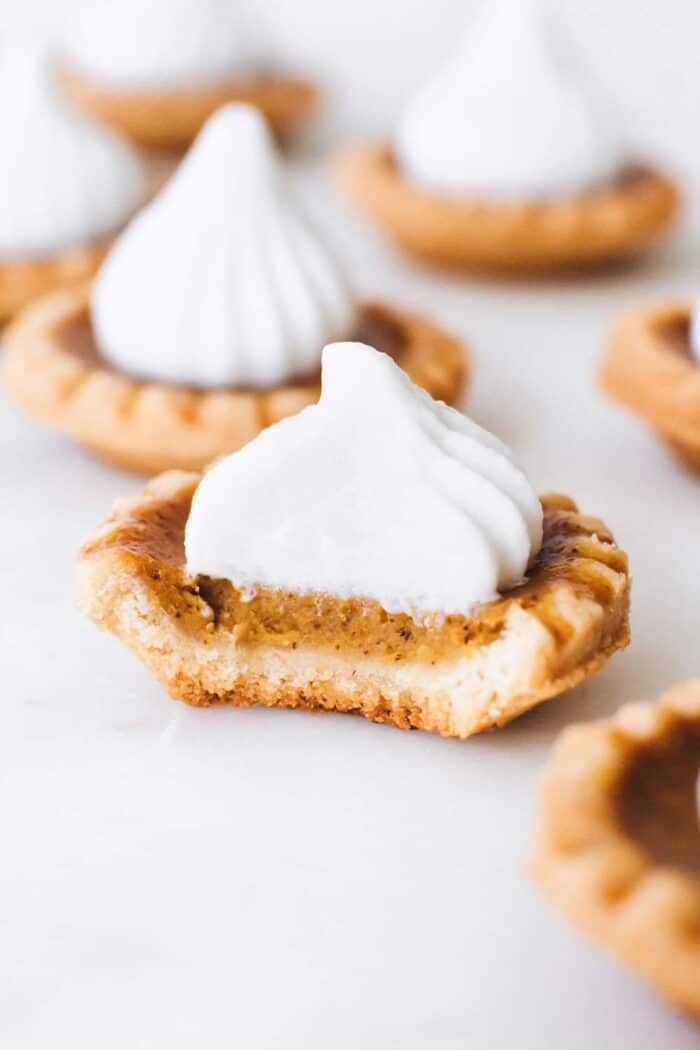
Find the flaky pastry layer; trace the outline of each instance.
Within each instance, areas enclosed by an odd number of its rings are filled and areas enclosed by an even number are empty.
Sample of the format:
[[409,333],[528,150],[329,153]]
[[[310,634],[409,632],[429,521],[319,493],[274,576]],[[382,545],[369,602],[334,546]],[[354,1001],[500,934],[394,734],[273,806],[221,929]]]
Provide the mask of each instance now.
[[318,90],[312,83],[294,77],[265,75],[213,85],[157,91],[113,89],[90,81],[76,71],[64,68],[61,72],[62,85],[75,104],[141,146],[162,149],[184,149],[191,143],[207,119],[220,107],[231,102],[247,102],[261,111],[278,140],[288,140],[318,106]]
[[[542,786],[532,873],[549,900],[570,920],[658,990],[671,1004],[700,1018],[700,869],[696,847],[693,861],[656,856],[657,840],[667,849],[675,828],[668,826],[677,819],[676,836],[698,835],[694,776],[687,776],[683,797],[677,799],[678,785],[673,783],[674,747],[678,761],[688,762],[681,743],[690,733],[700,764],[700,683],[700,679],[673,688],[655,704],[647,703],[625,705],[612,718],[566,729],[559,739]],[[649,764],[640,779],[639,760]]]
[[[266,427],[316,402],[320,393],[320,376],[264,390],[234,388],[195,390],[135,379],[114,370],[101,360],[95,348],[89,316],[89,284],[48,297],[24,313],[7,332],[2,373],[6,389],[28,411],[62,430],[104,459],[126,469],[148,474],[171,468],[202,469],[214,459],[240,448]],[[383,341],[412,380],[436,398],[454,404],[461,398],[467,374],[467,356],[459,343],[428,321],[381,304],[364,304],[360,309],[356,337],[382,348]]]
[[355,148],[342,157],[339,166],[340,180],[350,198],[407,252],[437,264],[489,272],[547,271],[593,265],[627,257],[647,247],[670,223],[678,210],[678,192],[673,182],[652,169],[636,169],[609,186],[575,196],[538,201],[497,202],[439,197],[412,184],[401,175],[389,146],[381,144]]
[[634,311],[620,318],[615,324],[600,375],[601,386],[610,396],[641,417],[658,433],[690,469],[700,473],[700,368],[691,355],[689,333],[692,307],[687,303],[668,303],[655,307]]
[[601,521],[581,515],[567,497],[545,497],[545,540],[528,582],[497,601],[478,607],[470,617],[454,616],[418,623],[405,614],[389,614],[375,602],[321,595],[303,596],[262,588],[249,602],[227,581],[188,576],[184,564],[184,529],[200,475],[169,472],[151,482],[137,499],[118,504],[110,520],[83,545],[79,560],[79,604],[87,616],[117,636],[144,661],[173,697],[202,706],[225,703],[350,711],[404,728],[420,728],[448,736],[464,737],[504,724],[532,706],[559,693],[601,668],[611,654],[628,642],[629,579],[626,559]]

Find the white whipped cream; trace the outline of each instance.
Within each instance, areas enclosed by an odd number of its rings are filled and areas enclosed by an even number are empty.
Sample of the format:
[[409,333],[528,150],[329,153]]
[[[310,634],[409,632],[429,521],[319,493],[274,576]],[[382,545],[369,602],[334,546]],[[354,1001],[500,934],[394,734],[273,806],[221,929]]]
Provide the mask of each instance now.
[[217,82],[251,71],[255,64],[254,45],[251,28],[240,0],[85,0],[65,36],[64,50],[69,64],[98,83],[128,89],[193,86]]
[[416,615],[463,613],[521,582],[542,540],[542,510],[537,496],[503,444],[472,421],[418,389],[389,357],[358,343],[338,343],[324,349],[321,402],[263,432],[240,451],[221,461],[204,477],[196,492],[186,530],[186,553],[189,572],[227,579],[246,590],[262,586],[297,592],[374,599],[388,611]]
[[603,110],[563,38],[563,31],[541,0],[486,0],[479,21],[463,49],[409,105],[399,125],[395,145],[398,162],[408,180],[440,195],[472,196],[484,199],[536,198],[577,193],[608,181],[618,174],[626,158]]
[[253,107],[233,103],[219,110],[207,123],[184,161],[158,197],[135,218],[113,247],[96,280],[92,300],[93,323],[101,353],[121,371],[169,383],[206,388],[237,385],[268,387],[319,368],[323,343],[349,331],[354,315],[352,298],[326,250],[297,211],[264,120]]
[[19,259],[47,255],[113,234],[143,202],[147,185],[143,171],[135,155],[115,135],[70,108],[57,93],[45,55],[35,47],[22,44],[0,50],[0,258]]

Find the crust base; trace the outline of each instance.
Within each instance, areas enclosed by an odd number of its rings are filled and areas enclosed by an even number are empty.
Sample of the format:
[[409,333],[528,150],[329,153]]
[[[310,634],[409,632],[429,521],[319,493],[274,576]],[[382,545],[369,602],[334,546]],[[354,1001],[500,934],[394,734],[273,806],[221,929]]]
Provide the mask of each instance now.
[[691,356],[689,338],[691,307],[686,303],[670,303],[649,309],[636,311],[620,318],[614,327],[600,377],[601,386],[610,396],[641,417],[657,432],[689,469],[700,473],[700,369]]
[[633,704],[622,708],[612,719],[569,728],[561,735],[542,785],[537,835],[531,866],[533,875],[550,901],[573,923],[657,989],[674,1006],[700,1019],[700,874],[656,860],[621,821],[619,800],[625,777],[640,750],[668,739],[671,734],[692,725],[696,734],[700,728],[700,679],[674,688],[655,704]]
[[[425,632],[420,648],[393,646],[390,657],[382,647],[383,631],[408,636],[419,627],[407,616],[385,614],[378,618],[368,602],[367,621],[372,625],[361,645],[338,630],[334,643],[318,641],[312,626],[297,640],[283,638],[283,617],[291,596],[279,595],[279,618],[266,641],[250,640],[244,621],[236,622],[216,595],[215,581],[188,577],[184,568],[184,528],[199,475],[170,472],[153,481],[135,501],[118,505],[109,521],[84,544],[79,561],[79,606],[86,615],[121,639],[148,667],[174,698],[199,706],[227,703],[355,712],[375,721],[462,738],[502,725],[600,669],[612,653],[628,643],[629,580],[625,558],[601,522],[581,516],[566,497],[545,497],[547,539],[541,565],[535,566],[530,582],[499,601],[478,608],[471,618],[449,617],[447,624]],[[443,635],[452,630],[460,640],[446,648]]]
[[[86,285],[47,297],[23,314],[7,332],[2,377],[9,394],[32,414],[58,427],[103,459],[125,469],[147,474],[171,468],[202,469],[216,458],[240,448],[264,428],[318,401],[320,387],[318,379],[262,391],[236,389],[199,391],[136,380],[108,369],[93,352],[77,355],[60,337],[61,332],[88,319],[90,286]],[[376,329],[394,334],[402,343],[397,359],[411,379],[434,397],[453,404],[461,398],[467,373],[467,359],[460,344],[428,321],[378,304],[367,304],[360,309],[360,325],[368,329],[368,339]]]
[[0,262],[0,323],[5,322],[31,303],[52,292],[82,284],[95,275],[108,251],[111,241],[107,240],[63,251],[51,256],[15,262],[10,261]]
[[395,163],[389,146],[383,144],[356,148],[340,159],[339,177],[349,197],[407,252],[432,263],[488,273],[548,272],[606,263],[628,257],[647,247],[672,220],[678,208],[678,193],[674,184],[662,174],[646,169],[611,186],[574,197],[538,202],[497,203],[474,200],[454,200],[433,196],[403,179]]
[[219,85],[166,91],[125,91],[103,87],[82,77],[77,71],[64,69],[60,72],[62,85],[75,104],[137,144],[146,148],[181,150],[189,146],[205,122],[218,109],[228,102],[244,102],[252,104],[262,112],[278,140],[287,141],[318,106],[318,90],[311,82],[291,77],[263,75],[253,79],[227,82]]

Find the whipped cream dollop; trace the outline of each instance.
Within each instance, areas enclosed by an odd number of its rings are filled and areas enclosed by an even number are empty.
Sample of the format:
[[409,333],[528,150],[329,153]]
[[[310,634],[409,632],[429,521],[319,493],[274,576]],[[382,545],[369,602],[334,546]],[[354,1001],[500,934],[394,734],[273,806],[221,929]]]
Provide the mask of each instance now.
[[394,148],[400,168],[409,180],[440,195],[472,196],[484,199],[539,198],[580,192],[615,178],[627,158],[604,110],[569,49],[562,28],[542,0],[487,0],[473,32],[459,54],[410,103],[398,127]]
[[207,123],[187,156],[159,196],[134,219],[112,248],[95,282],[92,299],[93,324],[100,352],[123,372],[174,384],[205,388],[239,385],[267,387],[317,370],[325,341],[349,332],[355,313],[352,298],[330,255],[297,209],[264,120],[253,107],[233,103],[219,110]]
[[205,475],[195,494],[186,530],[187,569],[192,573],[227,579],[247,591],[262,586],[290,591],[377,600],[387,611],[416,615],[463,613],[520,583],[542,540],[542,509],[538,497],[502,442],[467,418],[414,386],[390,357],[358,342],[328,345],[323,353],[322,395],[318,404],[267,429],[241,450],[223,460]]
[[113,234],[145,200],[146,182],[142,167],[132,150],[107,129],[76,112],[57,93],[45,53],[25,43],[0,48],[0,257],[5,259],[41,257]]
[[125,89],[174,88],[219,82],[251,71],[256,63],[252,28],[242,0],[86,0],[79,8],[65,35],[64,50],[66,58],[72,67],[99,83]]

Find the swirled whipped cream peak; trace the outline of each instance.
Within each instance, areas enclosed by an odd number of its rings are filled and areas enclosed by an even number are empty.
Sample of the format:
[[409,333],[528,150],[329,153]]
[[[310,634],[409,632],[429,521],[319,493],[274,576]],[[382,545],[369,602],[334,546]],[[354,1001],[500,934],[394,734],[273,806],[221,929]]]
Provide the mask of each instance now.
[[219,462],[203,479],[196,491],[186,531],[186,553],[189,572],[227,579],[249,593],[260,587],[378,601],[388,612],[403,612],[420,619],[433,615],[462,614],[522,582],[542,540],[542,507],[528,480],[500,441],[464,416],[415,387],[390,357],[360,343],[338,343],[324,348],[320,403],[269,428],[238,452]]
[[105,128],[74,111],[56,91],[47,54],[25,41],[0,48],[0,259],[24,259],[52,254],[112,235],[140,205],[145,197],[146,183],[142,167],[130,148]]
[[95,282],[92,299],[93,325],[101,353],[119,369],[138,376],[179,385],[205,388],[240,385],[266,388],[318,370],[324,342],[348,333],[355,317],[354,301],[330,254],[299,211],[264,120],[253,107],[233,103],[219,110],[207,123],[187,156],[159,196],[137,216],[114,245]]
[[255,64],[255,44],[243,0],[83,0],[65,35],[64,48],[65,56],[71,67],[102,85],[130,90],[193,87],[222,81],[251,71]]
[[474,30],[459,53],[409,104],[398,127],[394,152],[406,178],[429,191],[446,196],[467,196],[485,199],[541,198],[579,193],[616,178],[627,158],[607,113],[571,51],[561,26],[544,0],[487,0]]

